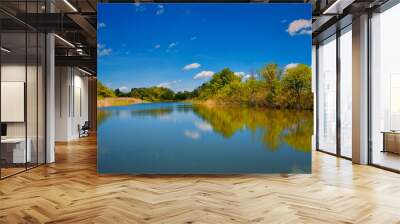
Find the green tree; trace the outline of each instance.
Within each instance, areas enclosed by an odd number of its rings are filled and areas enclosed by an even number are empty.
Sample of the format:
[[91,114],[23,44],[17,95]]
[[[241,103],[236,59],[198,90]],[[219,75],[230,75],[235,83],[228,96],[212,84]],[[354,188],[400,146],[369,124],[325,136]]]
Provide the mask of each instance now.
[[213,85],[218,89],[232,82],[236,81],[240,81],[241,79],[239,76],[235,75],[233,71],[232,71],[228,68],[224,68],[223,70],[215,74],[214,75],[210,81],[210,84]]
[[178,101],[191,99],[204,100],[213,100],[221,104],[231,104],[282,108],[313,109],[313,95],[311,91],[311,70],[309,66],[302,64],[296,66],[288,69],[283,73],[277,64],[267,64],[258,71],[260,79],[253,76],[245,80],[240,76],[236,75],[232,70],[226,68],[214,74],[212,78],[191,92],[187,91],[175,92],[170,89],[163,87],[132,88],[129,93],[124,93],[117,89],[114,91],[106,87],[99,82],[98,89],[99,96],[104,96],[133,97],[152,102],[161,101]]
[[[194,90],[192,95],[201,99],[206,99],[215,98],[219,95],[221,95],[220,92],[225,87],[235,82],[240,82],[242,78],[236,75],[235,75],[233,71],[232,72],[229,68],[225,68],[219,72],[214,74],[210,81],[207,82],[202,84],[201,86]],[[224,91],[228,91],[226,87]]]
[[118,89],[118,88],[114,90],[114,92],[117,97],[121,97],[122,92]]
[[170,101],[175,100],[175,93],[171,90],[167,88],[163,87],[150,87],[148,88],[133,88],[129,94],[128,95],[132,97],[139,98],[148,101]]
[[259,106],[264,105],[265,93],[262,83],[253,76],[250,77],[250,78],[246,80],[243,93],[242,94],[247,97],[246,98],[246,104],[248,105],[255,106]]
[[311,109],[313,104],[311,89],[311,69],[308,65],[300,64],[292,68],[287,69],[282,79],[282,91],[284,94],[287,107],[301,109],[301,108],[306,109]]
[[270,106],[276,106],[277,102],[276,101],[276,97],[279,93],[279,89],[280,81],[279,83],[280,70],[277,64],[268,64],[261,68],[259,72],[261,77],[262,77],[265,82],[266,90],[267,93],[266,98],[267,104]]
[[115,95],[114,91],[103,84],[98,80],[97,83],[97,95],[99,98],[110,97],[115,97]]
[[184,91],[182,92],[180,91],[176,93],[174,99],[177,100],[186,100],[191,98],[192,97],[192,93],[188,91]]

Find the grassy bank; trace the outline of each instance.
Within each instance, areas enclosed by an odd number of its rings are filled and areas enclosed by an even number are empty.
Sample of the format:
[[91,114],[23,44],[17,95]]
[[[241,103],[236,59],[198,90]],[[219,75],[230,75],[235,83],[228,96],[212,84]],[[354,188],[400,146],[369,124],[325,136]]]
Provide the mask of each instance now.
[[98,98],[97,103],[97,107],[103,107],[120,106],[125,106],[140,103],[144,102],[143,100],[135,98],[129,97],[107,97],[103,98]]

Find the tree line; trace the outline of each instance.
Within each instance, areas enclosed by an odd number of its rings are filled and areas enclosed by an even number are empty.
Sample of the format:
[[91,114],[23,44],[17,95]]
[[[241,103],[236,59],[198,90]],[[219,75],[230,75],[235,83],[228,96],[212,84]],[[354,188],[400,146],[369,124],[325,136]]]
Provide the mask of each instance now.
[[277,108],[308,109],[313,109],[313,95],[311,91],[311,68],[303,64],[299,64],[286,69],[282,69],[276,64],[266,64],[255,74],[251,74],[247,77],[235,74],[231,69],[225,68],[219,72],[215,73],[211,79],[192,91],[185,91],[175,92],[168,88],[164,87],[132,88],[128,93],[121,92],[119,89],[113,90],[105,86],[98,81],[98,97],[133,97],[152,102],[166,101],[198,100],[200,101],[211,100],[221,104],[227,104],[244,105]]

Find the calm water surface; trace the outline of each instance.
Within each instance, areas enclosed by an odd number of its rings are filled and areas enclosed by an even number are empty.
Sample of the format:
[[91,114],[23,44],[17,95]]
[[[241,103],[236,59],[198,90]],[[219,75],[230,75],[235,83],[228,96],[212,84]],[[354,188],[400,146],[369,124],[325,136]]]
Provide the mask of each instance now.
[[216,174],[249,173],[311,173],[311,137],[313,129],[313,116],[311,111],[291,111],[241,107],[222,107],[198,105],[193,105],[189,103],[149,103],[120,107],[98,108],[98,173],[139,174]]

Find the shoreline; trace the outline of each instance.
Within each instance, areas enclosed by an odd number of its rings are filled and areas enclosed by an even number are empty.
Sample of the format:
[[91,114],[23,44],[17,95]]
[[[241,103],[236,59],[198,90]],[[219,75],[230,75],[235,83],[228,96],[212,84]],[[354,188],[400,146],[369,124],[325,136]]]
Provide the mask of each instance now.
[[209,99],[207,100],[192,100],[182,101],[185,102],[189,102],[193,104],[198,104],[203,105],[209,107],[216,107],[214,106],[222,107],[226,106],[227,107],[246,107],[264,109],[285,110],[304,111],[313,111],[314,109],[315,108],[307,109],[301,108],[297,109],[295,108],[275,107],[271,107],[260,105],[239,104],[237,103],[223,102],[216,100]]
[[105,97],[107,98],[98,99],[97,102],[97,106],[98,108],[102,108],[118,106],[127,106],[141,103],[145,103],[176,102],[186,102],[194,104],[198,104],[203,105],[209,107],[213,107],[217,106],[222,107],[226,106],[243,107],[262,108],[267,109],[286,110],[309,111],[313,111],[313,109],[306,109],[286,108],[274,107],[270,107],[259,105],[250,105],[231,103],[224,103],[217,100],[207,99],[209,100],[193,100],[171,101],[157,101],[151,102],[143,100],[137,98],[127,97]]
[[141,103],[147,102],[145,101],[137,98],[127,97],[108,97],[99,99],[97,99],[97,108],[101,108],[117,106],[125,106]]

